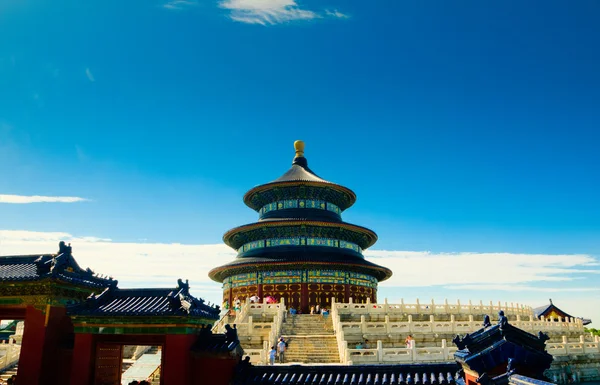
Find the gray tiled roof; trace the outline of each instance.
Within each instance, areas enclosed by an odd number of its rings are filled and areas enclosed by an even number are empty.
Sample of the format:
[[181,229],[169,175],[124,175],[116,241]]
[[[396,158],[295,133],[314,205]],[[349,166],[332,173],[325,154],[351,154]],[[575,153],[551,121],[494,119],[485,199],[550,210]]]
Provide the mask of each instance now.
[[438,364],[410,364],[388,365],[318,366],[299,365],[281,366],[252,366],[244,373],[240,373],[234,385],[274,384],[300,385],[309,384],[338,385],[420,385],[454,385],[458,366],[454,363],[442,363]]
[[218,307],[206,305],[203,300],[191,296],[186,289],[178,288],[154,288],[132,289],[121,289],[112,287],[97,295],[91,296],[83,303],[70,307],[69,313],[76,315],[99,316],[175,316],[186,315],[197,316],[217,320],[219,315]]
[[116,281],[111,278],[106,278],[98,276],[90,270],[85,270],[78,266],[72,255],[63,254],[55,255],[49,254],[38,255],[0,256],[0,282],[25,281],[35,281],[47,278],[54,278],[77,285],[81,285],[94,288],[103,288],[112,285],[116,285]]

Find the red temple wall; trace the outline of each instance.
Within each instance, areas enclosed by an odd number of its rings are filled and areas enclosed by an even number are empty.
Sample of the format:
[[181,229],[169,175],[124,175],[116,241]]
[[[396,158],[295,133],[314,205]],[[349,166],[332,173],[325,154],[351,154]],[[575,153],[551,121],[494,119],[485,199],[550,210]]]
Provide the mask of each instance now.
[[255,295],[262,299],[268,296],[272,296],[278,300],[284,298],[286,306],[298,309],[305,313],[309,311],[310,307],[318,305],[322,308],[328,308],[331,304],[331,298],[334,297],[336,302],[349,302],[350,298],[356,303],[366,303],[368,298],[372,303],[377,301],[376,293],[378,291],[374,288],[356,285],[344,284],[310,283],[296,283],[294,284],[263,284],[243,286],[224,290],[223,295],[223,302],[228,301],[229,304],[233,304],[236,297],[242,302]]

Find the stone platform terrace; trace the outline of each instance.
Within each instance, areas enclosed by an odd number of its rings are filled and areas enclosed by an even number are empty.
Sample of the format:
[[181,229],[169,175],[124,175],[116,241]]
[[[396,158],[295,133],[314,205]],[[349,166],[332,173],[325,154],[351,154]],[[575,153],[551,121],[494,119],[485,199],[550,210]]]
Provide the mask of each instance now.
[[[471,302],[442,303],[417,301],[413,303],[388,303],[386,299],[381,303],[339,303],[331,300],[331,314],[325,325],[321,316],[298,315],[295,321],[287,314],[285,303],[271,304],[246,302],[235,317],[224,317],[212,330],[221,331],[226,323],[236,323],[242,347],[254,364],[267,364],[267,353],[281,335],[290,340],[287,361],[322,364],[336,362],[343,365],[449,362],[454,360],[453,354],[456,349],[450,341],[457,334],[463,335],[479,329],[486,314],[494,317],[500,309],[504,310],[513,325],[533,333],[542,330],[552,337],[547,344],[548,353],[564,357],[600,354],[598,338],[585,334],[582,320],[573,318],[560,321],[552,319],[536,319],[531,308],[520,304]],[[416,341],[414,348],[406,348],[404,340],[409,333]],[[369,349],[354,349],[357,343],[367,339],[369,343]]]

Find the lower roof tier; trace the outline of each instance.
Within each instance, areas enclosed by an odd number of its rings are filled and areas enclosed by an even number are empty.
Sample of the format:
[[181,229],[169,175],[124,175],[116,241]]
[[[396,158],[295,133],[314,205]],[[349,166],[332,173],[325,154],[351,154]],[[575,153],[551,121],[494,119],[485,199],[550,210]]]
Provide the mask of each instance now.
[[252,272],[291,269],[310,269],[315,268],[343,270],[371,275],[379,281],[387,280],[392,274],[391,270],[366,260],[362,256],[341,250],[337,251],[326,248],[281,248],[238,257],[229,263],[213,269],[209,273],[209,277],[215,281],[222,282],[226,278],[234,275]]
[[377,240],[377,235],[369,229],[359,226],[343,222],[337,222],[315,221],[300,218],[296,219],[268,220],[245,225],[229,230],[223,237],[224,242],[229,246],[237,250],[244,245],[248,243],[261,240],[286,238],[295,237],[303,237],[333,239],[354,243],[362,249],[366,249],[374,244]]

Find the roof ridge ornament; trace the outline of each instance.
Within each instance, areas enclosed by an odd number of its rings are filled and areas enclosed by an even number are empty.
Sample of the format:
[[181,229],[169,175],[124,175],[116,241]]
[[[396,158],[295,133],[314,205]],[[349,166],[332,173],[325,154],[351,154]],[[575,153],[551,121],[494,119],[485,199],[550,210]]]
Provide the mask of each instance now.
[[310,172],[312,173],[313,172],[308,169],[308,165],[307,160],[304,156],[304,151],[305,145],[304,141],[300,140],[297,140],[294,142],[295,156],[293,160],[292,165],[298,165]]
[[296,151],[296,157],[304,157],[304,151],[305,145],[304,141],[300,140],[296,140],[294,143],[295,153]]

